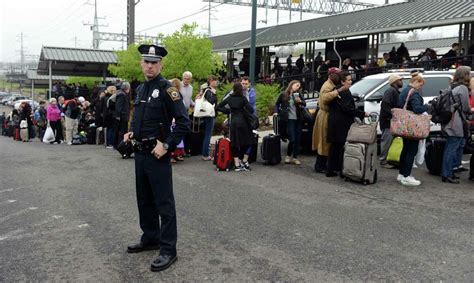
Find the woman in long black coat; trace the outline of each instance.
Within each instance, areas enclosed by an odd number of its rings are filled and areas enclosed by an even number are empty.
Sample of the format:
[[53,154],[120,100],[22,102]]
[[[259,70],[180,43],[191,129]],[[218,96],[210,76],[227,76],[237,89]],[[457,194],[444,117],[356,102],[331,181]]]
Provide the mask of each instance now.
[[[327,167],[328,170],[325,176],[330,177],[337,176],[337,172],[341,172],[343,160],[344,147],[349,129],[356,117],[363,119],[366,112],[356,109],[355,103],[350,90],[340,92],[338,97],[331,102],[329,106],[328,129],[328,141],[331,145],[328,158]],[[341,72],[341,84],[344,86],[348,86],[352,85],[352,76],[347,72]]]
[[229,97],[225,99],[216,106],[216,110],[226,114],[230,114],[230,136],[232,155],[234,156],[234,160],[236,171],[247,171],[251,169],[248,162],[248,155],[249,149],[255,141],[252,130],[246,117],[245,110],[248,113],[253,113],[253,109],[246,97],[243,94],[242,84],[236,82],[233,87],[233,92]]

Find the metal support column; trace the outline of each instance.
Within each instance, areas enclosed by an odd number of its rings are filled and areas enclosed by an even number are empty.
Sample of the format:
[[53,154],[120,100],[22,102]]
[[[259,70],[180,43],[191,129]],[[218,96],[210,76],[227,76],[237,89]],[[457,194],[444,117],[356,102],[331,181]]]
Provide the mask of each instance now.
[[48,61],[49,67],[49,91],[48,100],[51,99],[52,89],[52,61]]
[[233,78],[234,74],[234,51],[232,50],[228,50],[227,53],[227,69],[226,71],[228,79]]
[[257,4],[257,0],[252,0],[252,10],[251,31],[251,37],[250,58],[250,67],[249,74],[252,85],[255,85],[255,74],[256,52],[256,34]]

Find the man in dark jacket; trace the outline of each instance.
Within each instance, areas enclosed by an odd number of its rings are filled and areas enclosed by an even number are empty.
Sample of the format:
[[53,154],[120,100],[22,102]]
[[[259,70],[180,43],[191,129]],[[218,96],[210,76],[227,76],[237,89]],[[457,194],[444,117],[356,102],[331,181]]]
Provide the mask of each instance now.
[[305,65],[304,63],[303,54],[300,54],[299,58],[296,61],[296,65],[298,70],[300,74],[303,72],[304,65]]
[[398,108],[399,100],[400,90],[403,86],[402,77],[398,75],[394,74],[388,77],[390,88],[386,90],[382,99],[381,106],[379,121],[382,133],[381,140],[381,145],[380,163],[382,167],[388,168],[392,168],[394,167],[387,163],[386,159],[387,157],[388,151],[392,142],[393,138],[392,134],[390,132],[390,123],[392,116],[391,112],[392,108]]
[[119,141],[119,137],[123,137],[126,132],[127,134],[128,128],[128,124],[130,109],[130,97],[129,99],[130,91],[130,84],[127,82],[123,82],[121,86],[121,90],[117,93],[114,117],[117,121],[116,124],[116,128],[114,132],[114,144],[118,146]]
[[453,43],[452,46],[452,48],[446,53],[442,56],[443,67],[448,68],[455,64],[457,60],[456,57],[458,56],[459,44],[460,43]]

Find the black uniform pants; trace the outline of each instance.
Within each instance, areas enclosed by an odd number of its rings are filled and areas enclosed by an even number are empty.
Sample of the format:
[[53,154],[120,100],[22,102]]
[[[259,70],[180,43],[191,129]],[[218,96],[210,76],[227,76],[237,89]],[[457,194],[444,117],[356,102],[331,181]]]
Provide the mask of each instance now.
[[160,244],[160,254],[165,255],[176,255],[177,229],[175,204],[172,183],[172,172],[170,160],[168,155],[158,159],[148,152],[137,152],[135,157],[136,191],[140,222],[140,226],[143,232],[141,241],[146,244]]

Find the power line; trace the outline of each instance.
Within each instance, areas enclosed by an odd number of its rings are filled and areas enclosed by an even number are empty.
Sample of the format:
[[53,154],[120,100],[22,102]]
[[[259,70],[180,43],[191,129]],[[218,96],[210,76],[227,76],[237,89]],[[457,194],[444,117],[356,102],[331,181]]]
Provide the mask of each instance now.
[[[191,17],[204,12],[208,11],[208,9],[207,8],[203,8],[196,12],[177,19],[172,20],[158,25],[143,29],[137,32],[139,33],[152,29],[170,24],[176,22],[180,21],[187,18]],[[220,4],[214,7],[215,8],[224,4]]]

